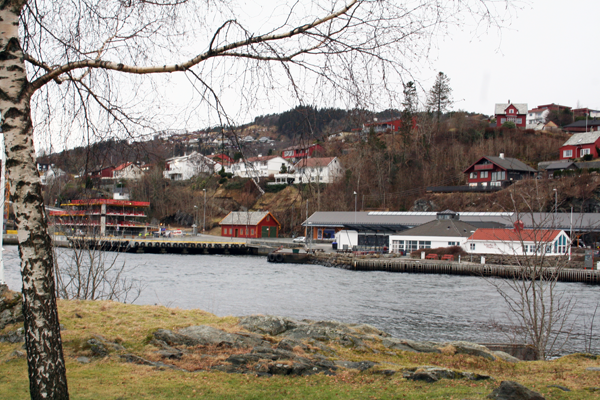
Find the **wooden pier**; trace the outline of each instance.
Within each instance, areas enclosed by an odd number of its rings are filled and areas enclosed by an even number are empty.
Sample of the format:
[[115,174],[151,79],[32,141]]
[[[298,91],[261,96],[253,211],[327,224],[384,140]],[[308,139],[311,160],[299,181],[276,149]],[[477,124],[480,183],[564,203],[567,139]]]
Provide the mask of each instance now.
[[[509,279],[520,278],[524,268],[517,266],[512,266],[451,262],[418,260],[403,258],[359,258],[345,257],[341,258],[324,256],[312,256],[311,263],[362,271],[380,271],[408,273],[442,274],[508,278]],[[561,268],[544,268],[543,273],[545,278],[550,278],[555,275],[558,281],[569,282],[582,282],[594,284],[600,284],[600,270]]]

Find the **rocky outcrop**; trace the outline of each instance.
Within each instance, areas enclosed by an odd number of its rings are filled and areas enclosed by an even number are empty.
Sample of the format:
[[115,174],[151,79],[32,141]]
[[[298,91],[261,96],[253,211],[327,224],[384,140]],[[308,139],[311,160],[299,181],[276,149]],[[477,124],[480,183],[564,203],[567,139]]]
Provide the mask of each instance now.
[[503,381],[498,388],[495,389],[487,398],[491,399],[500,400],[544,400],[544,397],[540,394],[531,390],[520,384],[516,382],[510,381]]
[[6,285],[2,284],[0,287],[0,330],[9,325],[23,322],[22,305],[22,295],[16,292],[10,291]]
[[492,379],[490,376],[468,372],[455,371],[450,369],[433,366],[422,366],[403,370],[403,374],[404,378],[416,381],[424,381],[430,383],[436,382],[441,379],[464,379],[476,381],[481,380],[487,380]]

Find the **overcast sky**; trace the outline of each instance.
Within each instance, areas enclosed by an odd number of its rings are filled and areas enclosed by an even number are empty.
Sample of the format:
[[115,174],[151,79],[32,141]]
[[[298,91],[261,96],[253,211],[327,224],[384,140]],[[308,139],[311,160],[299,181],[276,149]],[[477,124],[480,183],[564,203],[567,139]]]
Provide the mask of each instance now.
[[[600,58],[597,54],[598,29],[598,18],[600,14],[600,0],[531,0],[512,22],[510,27],[502,31],[501,37],[496,30],[478,38],[462,33],[438,41],[439,51],[434,51],[431,61],[432,67],[447,74],[451,81],[455,103],[454,110],[462,110],[492,114],[496,103],[512,102],[528,104],[529,109],[545,104],[554,103],[574,107],[586,107],[600,111]],[[423,82],[423,86],[430,87],[433,81],[433,75]]]

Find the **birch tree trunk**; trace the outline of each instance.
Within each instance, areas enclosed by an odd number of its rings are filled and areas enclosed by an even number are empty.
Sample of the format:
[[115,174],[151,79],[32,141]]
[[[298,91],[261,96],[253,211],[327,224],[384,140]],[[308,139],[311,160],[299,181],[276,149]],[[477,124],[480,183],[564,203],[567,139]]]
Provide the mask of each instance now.
[[13,204],[18,232],[19,252],[21,263],[24,323],[31,399],[69,399],[56,302],[55,282],[53,272],[53,255],[44,212],[41,184],[34,157],[33,131],[30,107],[31,90],[27,78],[23,55],[18,34],[19,16],[25,0],[0,0],[0,110],[2,117],[2,131],[5,138],[7,163],[11,190],[10,194]]

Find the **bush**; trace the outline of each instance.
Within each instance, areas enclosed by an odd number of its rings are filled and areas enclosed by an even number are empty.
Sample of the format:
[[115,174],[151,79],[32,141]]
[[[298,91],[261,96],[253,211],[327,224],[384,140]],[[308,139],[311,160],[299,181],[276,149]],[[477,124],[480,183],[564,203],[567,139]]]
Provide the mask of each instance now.
[[281,184],[277,185],[266,185],[264,189],[266,193],[277,193],[285,189],[288,185],[284,184]]
[[583,162],[584,161],[592,161],[593,159],[593,155],[591,154],[587,154],[582,157]]
[[448,254],[454,255],[457,261],[459,254],[462,258],[469,254],[463,250],[460,246],[452,246],[450,247],[439,248],[433,249],[421,249],[414,251],[410,253],[411,258],[420,258],[423,251],[426,253],[426,256],[430,254],[437,254],[441,259],[441,256]]

